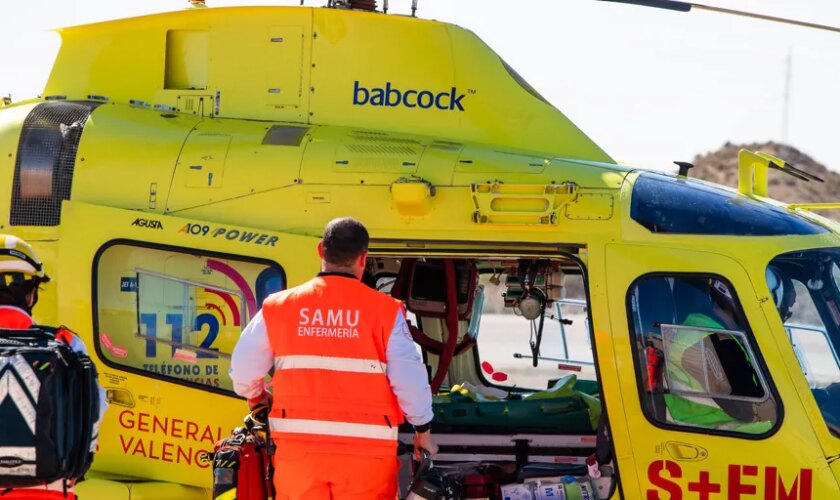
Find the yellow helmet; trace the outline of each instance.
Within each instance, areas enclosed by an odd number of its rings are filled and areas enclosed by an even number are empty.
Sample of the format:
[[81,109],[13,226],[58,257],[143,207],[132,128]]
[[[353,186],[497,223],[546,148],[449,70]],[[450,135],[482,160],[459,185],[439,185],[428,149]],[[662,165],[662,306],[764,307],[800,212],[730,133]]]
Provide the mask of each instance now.
[[[0,234],[0,275],[9,275],[11,278],[21,274],[24,280],[36,279],[40,282],[48,282],[49,278],[44,271],[42,263],[32,248],[28,243],[17,237],[12,235],[4,235]],[[6,279],[6,285],[10,281]]]

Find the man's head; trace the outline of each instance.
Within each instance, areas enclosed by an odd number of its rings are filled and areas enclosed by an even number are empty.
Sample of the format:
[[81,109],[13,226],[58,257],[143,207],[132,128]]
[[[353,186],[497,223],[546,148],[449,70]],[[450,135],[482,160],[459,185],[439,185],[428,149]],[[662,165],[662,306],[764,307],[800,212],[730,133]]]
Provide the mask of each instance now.
[[357,220],[349,217],[331,220],[325,228],[322,240],[317,247],[322,261],[322,270],[332,272],[346,272],[361,278],[364,272],[369,241],[369,235],[363,224]]
[[29,244],[17,237],[10,235],[0,235],[0,305],[10,305],[18,307],[30,312],[38,300],[38,288],[40,284],[48,282],[49,278],[45,273],[41,262]]

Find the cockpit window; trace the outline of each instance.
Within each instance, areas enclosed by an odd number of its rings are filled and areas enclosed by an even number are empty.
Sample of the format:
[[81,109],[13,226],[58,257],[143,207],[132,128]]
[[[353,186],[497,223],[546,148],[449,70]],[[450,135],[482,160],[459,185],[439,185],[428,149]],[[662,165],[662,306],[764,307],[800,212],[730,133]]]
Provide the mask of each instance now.
[[632,328],[643,407],[648,418],[659,424],[681,428],[691,428],[746,435],[767,435],[777,422],[779,414],[766,377],[753,348],[746,319],[732,285],[718,277],[698,275],[651,275],[639,279],[631,289],[628,299],[633,321]]
[[835,249],[792,252],[782,255],[772,261],[766,271],[767,285],[801,368],[829,428],[840,437],[840,347],[840,251]]
[[777,207],[703,183],[691,180],[678,180],[672,177],[653,173],[643,173],[637,179],[633,189],[631,205],[631,218],[654,233],[753,236],[808,235],[826,233],[826,229]]

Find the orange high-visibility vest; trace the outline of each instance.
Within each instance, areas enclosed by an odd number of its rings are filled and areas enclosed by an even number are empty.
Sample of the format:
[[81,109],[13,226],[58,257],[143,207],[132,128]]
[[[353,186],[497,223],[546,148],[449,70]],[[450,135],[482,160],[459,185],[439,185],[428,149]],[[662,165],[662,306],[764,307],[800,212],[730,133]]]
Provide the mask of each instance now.
[[273,377],[273,404],[270,416],[271,434],[278,443],[278,454],[311,451],[388,455],[395,453],[398,426],[403,420],[403,415],[386,375],[386,351],[390,335],[402,306],[400,302],[367,286],[351,275],[322,274],[303,285],[272,295],[264,302],[262,310],[270,343],[275,357],[275,371]]

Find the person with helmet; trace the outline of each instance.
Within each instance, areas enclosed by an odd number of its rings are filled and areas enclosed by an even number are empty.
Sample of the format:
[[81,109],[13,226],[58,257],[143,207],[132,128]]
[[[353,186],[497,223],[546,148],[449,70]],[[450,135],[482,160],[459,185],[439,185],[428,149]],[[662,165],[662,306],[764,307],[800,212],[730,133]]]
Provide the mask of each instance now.
[[[0,329],[11,330],[23,330],[36,326],[32,316],[32,310],[38,301],[38,294],[40,286],[50,281],[39,258],[28,243],[13,235],[0,235]],[[50,499],[74,499],[73,486],[68,480],[59,480],[52,483],[30,488],[17,488],[0,492],[3,499],[45,500]],[[72,350],[88,355],[86,347],[79,337],[62,328],[57,331],[56,338],[69,345]],[[100,423],[107,407],[105,390],[99,385],[99,398],[100,404],[99,419],[94,426],[94,449]]]
[[[270,430],[276,445],[274,485],[279,499],[394,499],[397,493],[397,429],[404,418],[415,427],[415,453],[424,448],[433,454],[438,451],[431,437],[432,401],[427,372],[410,335],[401,303],[361,282],[366,266],[369,237],[364,225],[352,218],[339,218],[328,223],[318,247],[323,272],[302,285],[271,295],[243,332],[232,354],[230,373],[236,393],[248,399],[251,409],[267,401],[270,406]],[[264,378],[273,369],[273,396],[268,395]]]
[[770,429],[775,409],[769,399],[766,404],[726,398],[690,397],[685,392],[710,393],[743,397],[762,398],[764,391],[747,350],[740,338],[729,335],[716,335],[712,330],[727,330],[744,331],[737,314],[738,308],[729,286],[719,279],[684,278],[694,287],[700,290],[708,297],[709,308],[697,310],[687,315],[681,325],[698,329],[680,329],[669,341],[666,355],[669,389],[683,392],[664,394],[665,404],[672,418],[676,421],[706,428],[731,429],[749,433],[762,433]]

